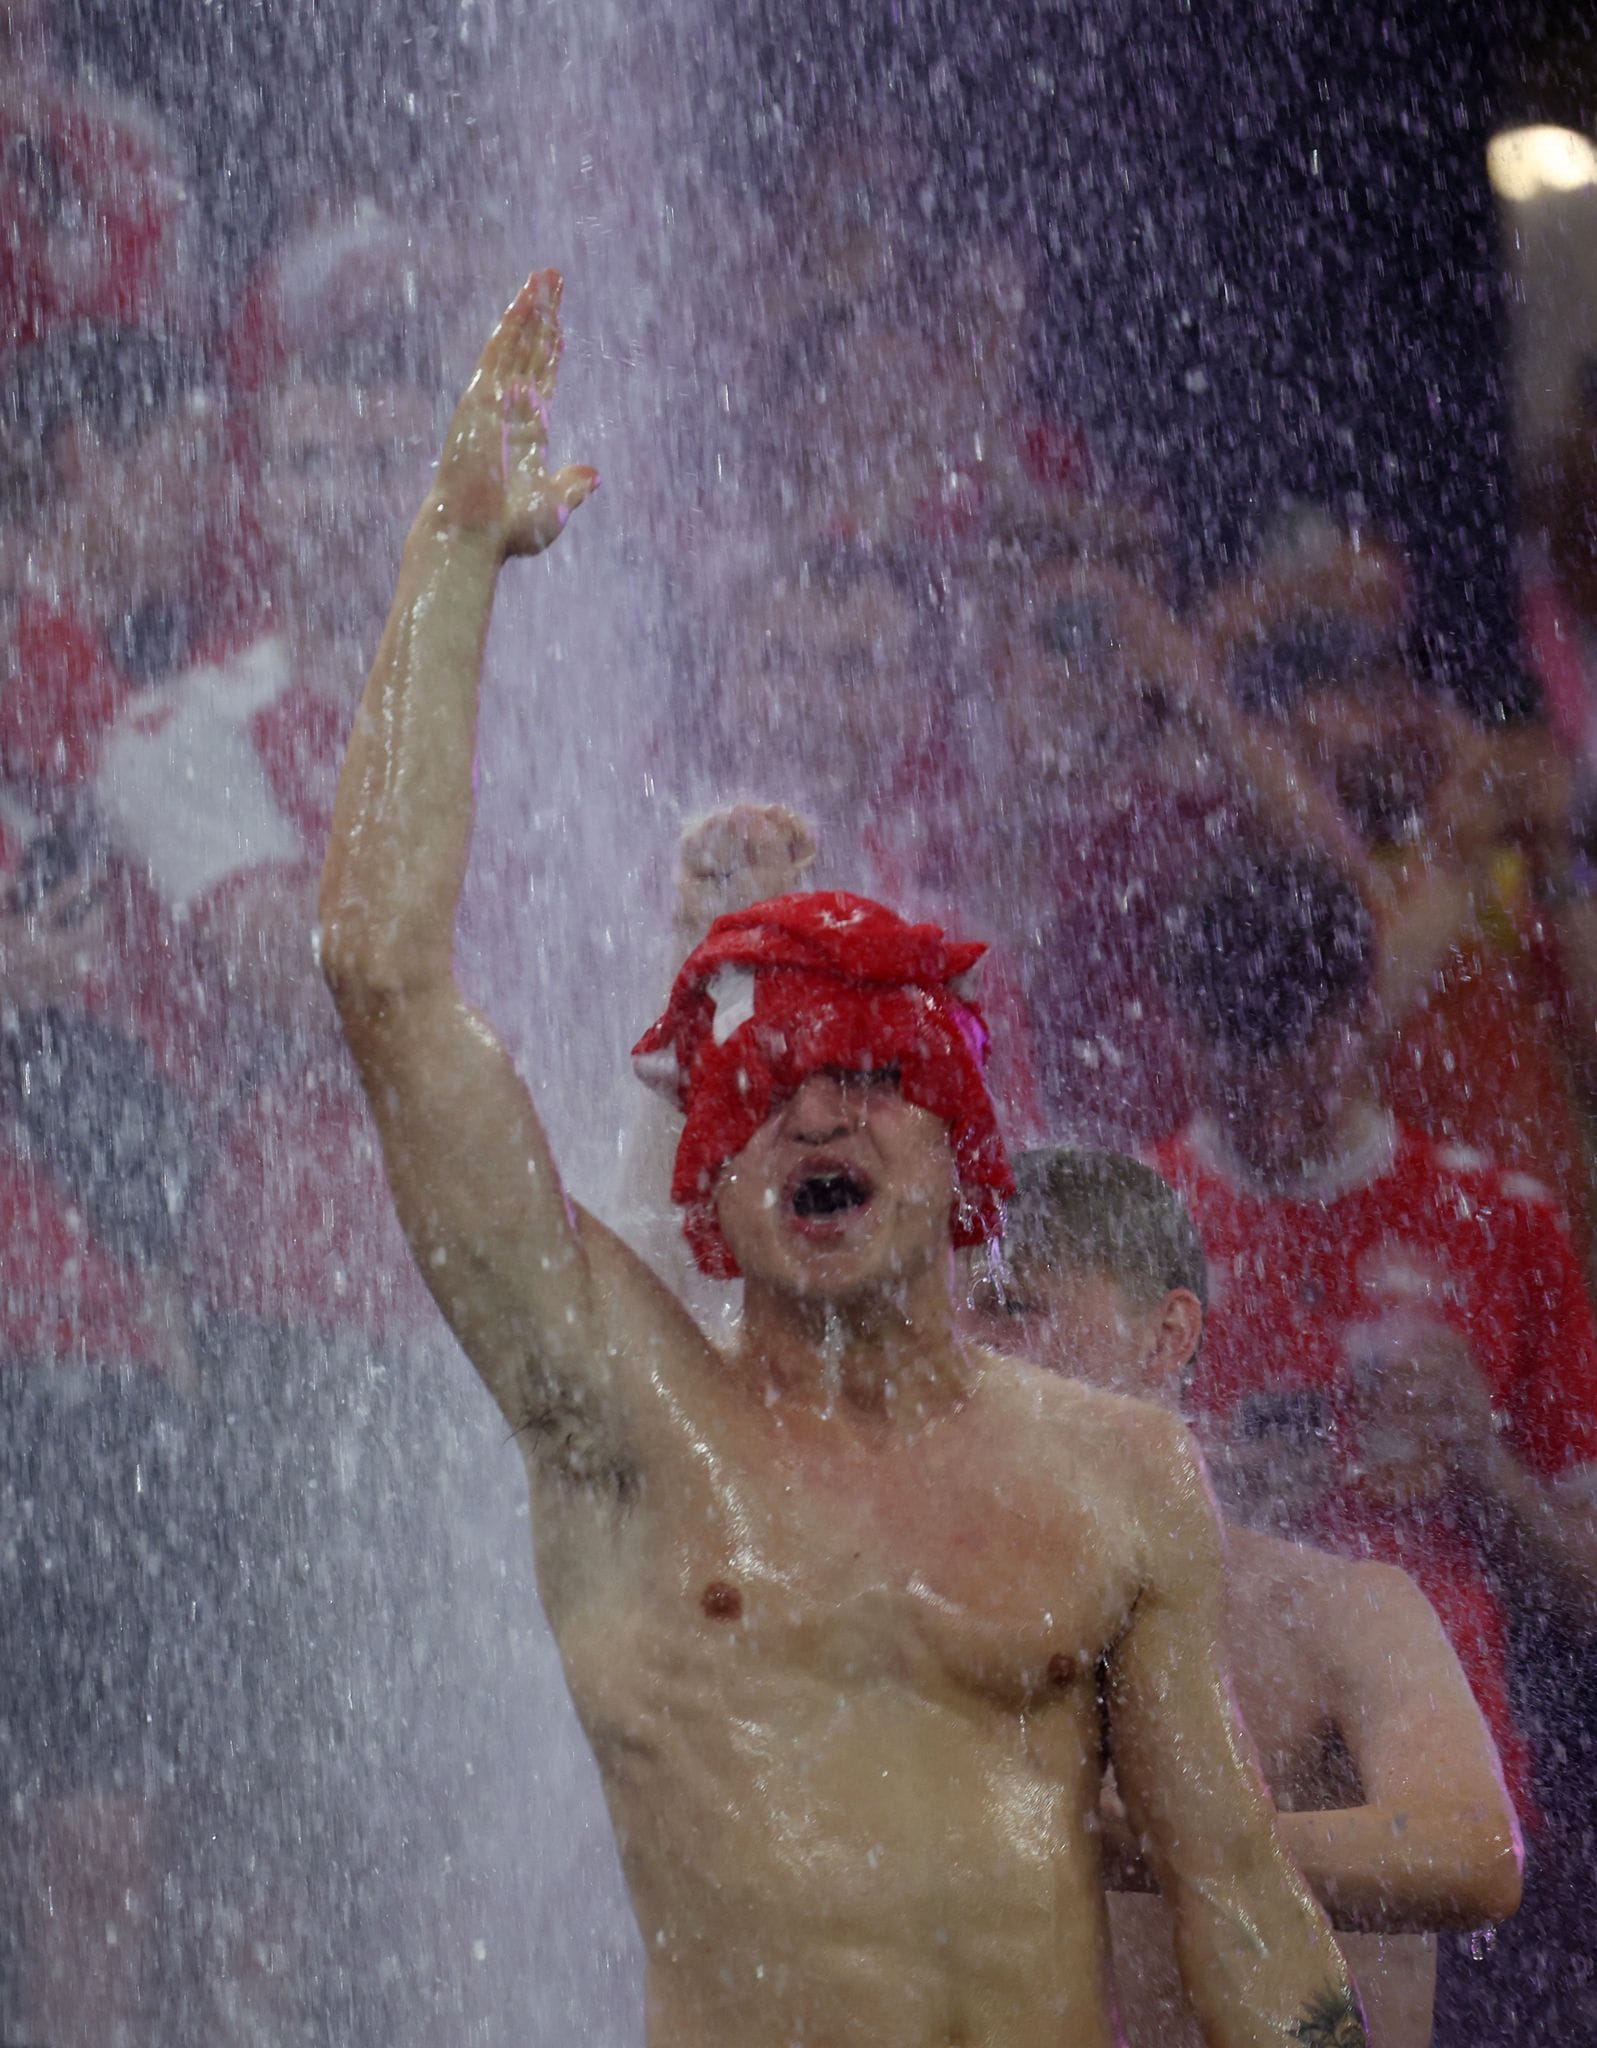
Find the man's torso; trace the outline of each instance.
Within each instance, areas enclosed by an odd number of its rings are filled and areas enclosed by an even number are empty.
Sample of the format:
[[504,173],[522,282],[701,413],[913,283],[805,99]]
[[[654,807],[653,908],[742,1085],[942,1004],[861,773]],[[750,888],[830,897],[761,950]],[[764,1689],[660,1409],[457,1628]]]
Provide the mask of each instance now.
[[988,1373],[968,1406],[913,1437],[866,1440],[850,1427],[765,1407],[716,1363],[705,1372],[632,1495],[575,1490],[532,1453],[541,1586],[576,1702],[600,1764],[648,1959],[653,2043],[900,2043],[1109,2041],[1102,1992],[1103,1915],[1092,1820],[1100,1781],[1099,1664],[1123,1626],[1143,1582],[1145,1529],[1125,1404],[1005,1369]]

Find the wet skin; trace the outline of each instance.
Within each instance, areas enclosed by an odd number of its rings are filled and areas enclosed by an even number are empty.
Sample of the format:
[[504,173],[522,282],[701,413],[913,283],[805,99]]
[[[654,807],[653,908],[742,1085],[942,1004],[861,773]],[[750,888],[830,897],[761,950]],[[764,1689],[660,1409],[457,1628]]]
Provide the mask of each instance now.
[[[454,1169],[471,1181],[506,1129],[496,1085],[471,1104],[470,1041],[457,1035],[446,1059],[355,1027],[363,1068],[402,1082],[378,1101],[396,1194],[426,1275],[519,1434],[532,1490],[539,1591],[599,1765],[647,1957],[651,2046],[945,2048],[949,2044],[1110,2043],[1096,1818],[1105,1736],[1174,1892],[1196,1908],[1238,2022],[1216,2042],[1277,2039],[1265,2013],[1300,2009],[1302,1898],[1274,1846],[1216,1654],[1220,1576],[1216,1529],[1186,1432],[1158,1410],[960,1349],[933,1325],[897,1350],[894,1379],[855,1377],[849,1344],[806,1381],[770,1318],[868,1321],[871,1301],[946,1293],[948,1153],[894,1090],[864,1089],[863,1125],[805,1153],[825,1120],[778,1111],[732,1168],[721,1216],[749,1275],[743,1351],[713,1350],[670,1293],[599,1223],[562,1205],[507,1275],[521,1299],[501,1376],[493,1306],[472,1269],[503,1186],[463,1186],[464,1217],[443,1219]],[[789,1150],[869,1171],[871,1198],[819,1246],[799,1212]],[[454,1075],[453,1099],[396,1111],[419,1064]],[[1281,1985],[1249,1981],[1251,1919],[1262,1919]],[[763,1279],[741,1226],[758,1216],[776,1283]],[[1335,1979],[1334,1951],[1308,1940],[1310,1976]],[[525,1184],[530,1128],[521,1126],[509,1179]]]
[[893,1077],[814,1076],[769,1116],[717,1186],[719,1222],[746,1275],[742,1333],[734,1356],[713,1348],[678,1300],[623,1243],[568,1200],[524,1083],[453,977],[453,934],[469,849],[476,694],[493,588],[506,557],[547,547],[595,483],[591,471],[543,467],[557,344],[558,279],[532,279],[489,341],[405,550],[398,591],[351,743],[322,887],[322,961],[382,1135],[395,1206],[438,1303],[523,1446],[532,1491],[539,1589],[598,1760],[646,1950],[651,2048],[935,2048],[1110,2043],[1095,1816],[1106,1724],[1123,1792],[1175,1908],[1188,1988],[1218,2048],[1272,2048],[1325,2008],[1360,2030],[1330,1934],[1277,1845],[1219,1665],[1219,1537],[1190,1440],[1159,1412],[994,1363],[955,1333],[950,1300],[952,1153],[945,1128],[902,1098]]
[[1100,1774],[1096,1664],[1122,1631],[1157,1542],[1140,1501],[1160,1452],[1126,1456],[1124,1404],[1036,1376],[986,1373],[962,1410],[914,1435],[770,1406],[713,1358],[680,1362],[691,1384],[663,1406],[648,1479],[631,1499],[575,1490],[535,1439],[527,1449],[538,1527],[539,1585],[603,1779],[647,1953],[650,2042],[1108,2043],[1102,1988],[1103,1926],[1094,1821]]
[[[1463,1679],[1416,1590],[1389,1568],[1351,1564],[1234,1525],[1227,1528],[1226,1652],[1243,1718],[1259,1749],[1263,1772],[1281,1809],[1300,1812],[1357,1807],[1383,1790],[1377,1769],[1367,1796],[1353,1748],[1370,1769],[1377,1749],[1396,1747],[1384,1726],[1365,1734],[1381,1717],[1355,1700],[1358,1666],[1374,1667],[1386,1644],[1365,1645],[1371,1622],[1388,1638],[1404,1626],[1404,1660],[1419,1665],[1407,1689],[1418,1694],[1428,1678],[1458,1723],[1461,1737],[1451,1756],[1461,1784],[1474,1787],[1506,1844],[1513,1828],[1484,1731],[1473,1727]],[[1117,1994],[1130,2048],[1198,2048],[1201,2038],[1182,1992],[1164,1903],[1148,1893],[1125,1892],[1110,1898]],[[1366,1933],[1338,1935],[1364,1994],[1373,2048],[1425,2048],[1431,2038],[1436,1958],[1433,1937]],[[1427,1731],[1415,1730],[1410,1744],[1427,1762],[1436,1753]]]
[[[653,1345],[646,1473],[592,1483],[581,1441],[523,1432],[537,1525],[540,1588],[604,1782],[647,1954],[650,2042],[978,2042],[1109,2041],[1103,1995],[1104,1928],[1095,1821],[1101,1774],[1100,1662],[1112,1655],[1166,1542],[1163,1490],[1183,1477],[1173,1431],[1113,1397],[969,1353],[938,1373],[902,1356],[895,1388],[851,1375],[847,1343],[816,1378],[781,1340],[724,1358],[681,1327]],[[719,1213],[754,1292],[754,1332],[798,1303],[859,1328],[885,1297],[945,1294],[952,1169],[944,1126],[903,1099],[892,1076],[815,1075],[778,1107],[723,1176]],[[816,1187],[845,1186],[863,1198],[816,1217]]]
[[[1519,1898],[1519,1839],[1489,1734],[1434,1613],[1407,1576],[1390,1567],[1335,1558],[1280,1538],[1227,1524],[1225,1651],[1243,1718],[1258,1745],[1266,1780],[1288,1820],[1288,1841],[1323,1899],[1367,1931],[1338,1934],[1365,1997],[1372,2048],[1425,2048],[1431,2039],[1436,1966],[1435,1935],[1371,1929],[1462,1928],[1492,1924],[1513,1914]],[[1164,1904],[1148,1894],[1115,1893],[1110,1902],[1117,1992],[1130,2048],[1196,2048],[1201,2038],[1180,1987]]]
[[[1434,1612],[1405,1575],[1387,1566],[1346,1560],[1228,1522],[1226,1529],[1224,1650],[1241,1710],[1304,1871],[1344,1925],[1391,1930],[1481,1925],[1511,1915],[1520,1895],[1516,1829],[1489,1734]],[[978,1326],[1054,1371],[1176,1411],[1181,1377],[1201,1338],[1201,1308],[1184,1288],[1136,1299],[1110,1274],[1058,1255],[1047,1268],[1023,1261],[1010,1271],[1001,1303],[986,1286],[977,1289]],[[1184,2048],[1201,2040],[1175,1965],[1168,1909],[1153,1895],[1116,1889],[1109,1902],[1117,1998],[1131,2048]],[[1342,1937],[1366,1997],[1371,2041],[1381,2048],[1422,2048],[1431,2038],[1435,1943],[1419,1933],[1363,1932]],[[1125,1866],[1130,1843],[1116,1840],[1116,1881],[1146,1885],[1146,1873]]]

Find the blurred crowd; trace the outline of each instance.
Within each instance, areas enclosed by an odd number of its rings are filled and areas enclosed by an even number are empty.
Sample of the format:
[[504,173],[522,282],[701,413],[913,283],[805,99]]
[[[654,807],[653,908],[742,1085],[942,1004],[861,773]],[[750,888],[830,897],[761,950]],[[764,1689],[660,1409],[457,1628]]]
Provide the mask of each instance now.
[[[1266,507],[1251,556],[1207,589],[1182,580],[1155,480],[1115,477],[1061,395],[1037,389],[1029,345],[1036,253],[969,233],[911,153],[884,145],[825,157],[742,238],[751,321],[724,491],[683,527],[680,587],[696,593],[654,749],[659,782],[690,798],[781,797],[815,817],[831,878],[989,937],[995,1083],[1013,1136],[1142,1153],[1184,1194],[1210,1262],[1208,1324],[1187,1391],[1227,1507],[1240,1521],[1408,1571],[1437,1611],[1488,1721],[1529,1842],[1529,1901],[1496,1947],[1460,1945],[1441,1972],[1437,2040],[1597,2039],[1581,1884],[1597,1819],[1597,1346],[1591,1134],[1597,1090],[1597,390],[1525,495],[1525,643],[1542,682],[1546,721],[1482,729],[1434,686],[1412,632],[1411,565],[1348,504]],[[343,744],[446,396],[437,253],[363,197],[289,224],[222,312],[199,269],[187,166],[150,111],[54,73],[17,12],[0,128],[0,1596],[9,1652],[0,1712],[0,2040],[49,2048],[148,2040],[389,2042],[437,1929],[438,1885],[395,1872],[443,1869],[449,1845],[396,1838],[414,1671],[377,1564],[416,1510],[409,1478],[448,1457],[411,1333],[427,1326],[312,955],[313,887]]]
[[784,251],[783,283],[754,289],[737,517],[698,547],[714,591],[672,719],[671,779],[715,797],[777,795],[816,821],[821,874],[993,941],[984,972],[996,1084],[1014,1138],[1141,1155],[1183,1196],[1207,1254],[1208,1312],[1185,1394],[1227,1511],[1243,1525],[1407,1571],[1439,1616],[1490,1728],[1527,1840],[1527,1902],[1503,1934],[1444,1944],[1436,1996],[1437,2041],[1588,2039],[1597,2026],[1583,1881],[1597,1824],[1597,1330],[1593,1324],[1593,1110],[1597,1103],[1597,665],[1597,396],[1580,392],[1576,426],[1524,482],[1524,643],[1546,707],[1543,719],[1487,727],[1464,715],[1415,629],[1414,568],[1354,503],[1263,506],[1250,554],[1201,588],[1182,577],[1155,480],[1115,476],[1069,408],[1031,375],[1027,312],[1040,284],[1027,250],[973,236],[915,158],[884,143],[816,168],[763,219],[753,247]]
[[394,1562],[437,1540],[412,1530],[419,1472],[447,1465],[447,1433],[415,1357],[418,1293],[313,956],[314,888],[342,751],[405,524],[435,445],[442,378],[436,328],[418,314],[418,242],[371,203],[350,201],[289,224],[219,314],[184,155],[148,107],[54,73],[40,15],[16,7],[0,99],[0,1195],[0,1591],[8,1676],[0,1706],[0,2040],[10,2043],[400,2041],[406,1988],[426,1978],[437,1925],[407,1867],[436,1868],[449,1842],[418,1840],[414,1736],[427,1619],[395,1585]]

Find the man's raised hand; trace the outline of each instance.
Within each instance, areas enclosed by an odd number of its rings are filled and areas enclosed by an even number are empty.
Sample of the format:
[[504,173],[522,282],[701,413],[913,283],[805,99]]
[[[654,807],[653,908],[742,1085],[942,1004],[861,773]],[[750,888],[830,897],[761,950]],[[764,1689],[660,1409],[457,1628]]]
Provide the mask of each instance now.
[[531,275],[495,327],[450,424],[430,498],[433,515],[454,531],[492,541],[501,556],[538,554],[557,538],[570,514],[598,487],[598,473],[588,466],[570,465],[550,473],[546,465],[549,414],[562,346],[559,310],[563,282],[556,271],[547,270]]
[[690,945],[697,943],[717,917],[802,887],[802,878],[817,856],[814,829],[803,816],[783,805],[742,802],[699,820],[684,831],[679,850],[677,932]]

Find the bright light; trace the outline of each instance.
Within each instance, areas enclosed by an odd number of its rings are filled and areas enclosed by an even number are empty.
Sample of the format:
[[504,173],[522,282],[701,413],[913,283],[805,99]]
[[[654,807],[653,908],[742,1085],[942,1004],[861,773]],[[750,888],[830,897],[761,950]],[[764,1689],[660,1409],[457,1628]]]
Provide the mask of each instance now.
[[1569,192],[1597,183],[1597,148],[1583,135],[1570,129],[1544,125],[1505,130],[1491,138],[1486,153],[1491,184],[1503,199],[1516,202],[1528,201],[1549,192]]

